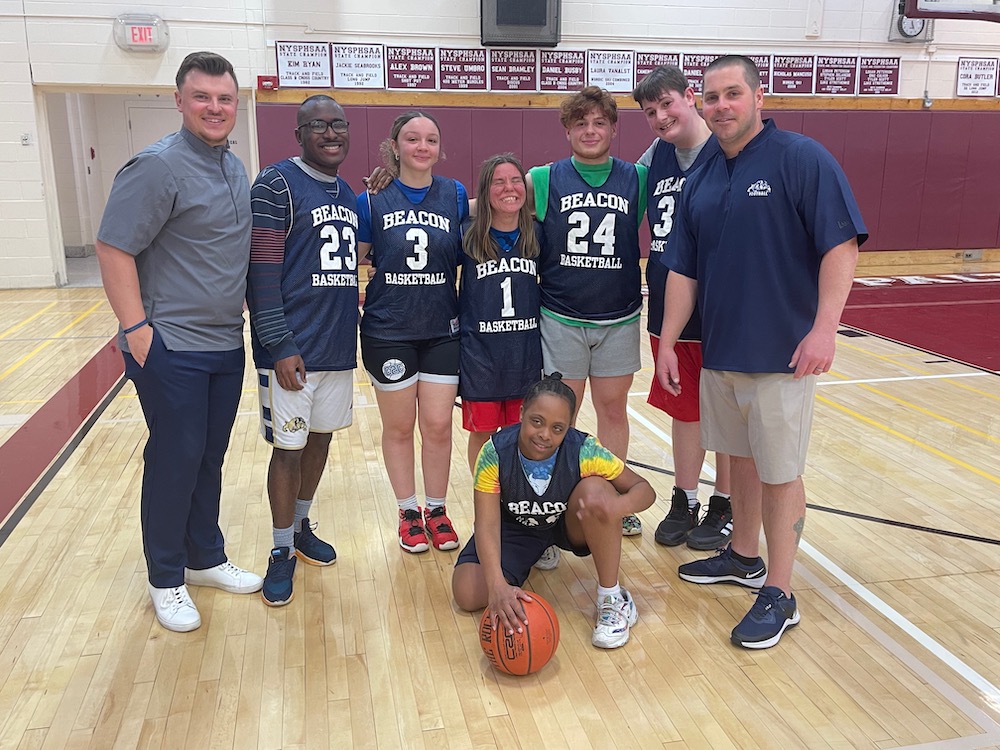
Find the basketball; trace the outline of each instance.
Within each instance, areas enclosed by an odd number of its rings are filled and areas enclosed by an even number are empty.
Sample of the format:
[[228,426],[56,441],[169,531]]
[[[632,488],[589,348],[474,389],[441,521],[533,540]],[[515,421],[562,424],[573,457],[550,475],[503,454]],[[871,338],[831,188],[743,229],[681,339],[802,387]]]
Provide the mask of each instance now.
[[481,647],[494,668],[507,674],[521,676],[535,673],[545,666],[554,654],[559,643],[559,625],[557,617],[551,605],[536,593],[529,593],[533,601],[521,601],[528,621],[520,634],[516,631],[509,635],[501,629],[493,629],[488,610],[484,612],[479,629]]

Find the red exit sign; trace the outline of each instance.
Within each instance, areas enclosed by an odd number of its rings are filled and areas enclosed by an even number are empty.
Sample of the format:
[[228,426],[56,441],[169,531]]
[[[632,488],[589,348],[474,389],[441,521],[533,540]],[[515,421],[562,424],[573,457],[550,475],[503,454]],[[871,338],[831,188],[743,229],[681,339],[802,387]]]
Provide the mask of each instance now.
[[130,42],[135,45],[150,46],[155,46],[157,43],[155,30],[152,25],[132,25],[126,27],[127,34]]
[[157,53],[165,51],[169,45],[169,30],[166,23],[160,17],[150,14],[123,14],[114,19],[114,39],[117,46],[121,49],[128,51],[147,53]]

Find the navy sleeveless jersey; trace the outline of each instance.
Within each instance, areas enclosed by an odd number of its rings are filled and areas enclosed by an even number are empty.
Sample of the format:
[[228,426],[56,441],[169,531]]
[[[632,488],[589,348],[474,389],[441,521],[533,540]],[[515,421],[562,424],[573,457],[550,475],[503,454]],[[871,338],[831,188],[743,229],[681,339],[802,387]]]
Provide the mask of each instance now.
[[461,334],[459,391],[464,401],[496,401],[522,398],[527,389],[541,378],[542,358],[538,321],[540,301],[536,259],[520,258],[521,239],[509,252],[500,251],[498,260],[479,263],[463,252],[461,283],[459,301]]
[[[284,254],[281,271],[281,299],[285,322],[309,371],[332,371],[356,368],[358,312],[357,231],[356,196],[345,180],[338,177],[334,183],[313,179],[289,158],[270,167],[280,174],[287,186],[287,195],[274,194],[275,201],[287,197],[290,217],[284,240]],[[258,337],[256,327],[251,325],[252,350],[256,367],[273,370],[273,358]]]
[[[684,171],[677,162],[675,145],[661,140],[656,145],[651,160],[647,185],[647,216],[651,233],[650,252],[646,268],[646,278],[648,290],[648,332],[659,337],[664,311],[664,290],[668,270],[662,261],[662,255],[667,243],[682,190],[688,176],[719,150],[718,142],[714,137],[710,137],[689,169]],[[678,339],[684,341],[701,341],[701,318],[697,305],[691,317]]]
[[372,239],[371,257],[377,273],[367,285],[361,329],[366,336],[389,341],[409,341],[457,335],[458,304],[456,286],[456,271],[462,252],[457,186],[454,180],[435,176],[428,192],[420,204],[413,204],[394,183],[370,198]]
[[543,530],[554,526],[565,511],[572,491],[580,481],[580,450],[588,434],[570,427],[558,451],[550,482],[544,494],[538,496],[525,475],[518,451],[518,440],[520,429],[519,423],[502,429],[491,438],[497,453],[499,464],[501,513],[509,519],[528,527]]
[[638,236],[639,180],[635,165],[614,158],[610,175],[601,187],[592,187],[583,180],[568,158],[550,165],[548,203],[543,224],[544,241],[540,261],[542,306],[558,315],[579,320],[598,322],[623,319],[639,311],[642,305],[639,240]]

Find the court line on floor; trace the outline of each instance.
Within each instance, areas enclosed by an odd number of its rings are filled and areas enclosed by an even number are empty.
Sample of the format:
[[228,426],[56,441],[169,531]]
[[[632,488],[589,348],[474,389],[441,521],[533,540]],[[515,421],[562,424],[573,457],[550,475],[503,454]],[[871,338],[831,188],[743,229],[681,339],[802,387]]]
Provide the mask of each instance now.
[[0,334],[0,339],[5,339],[13,333],[19,330],[45,313],[58,303],[57,301],[53,301],[33,314],[17,323],[1,333]]
[[71,322],[55,333],[53,337],[45,340],[2,372],[0,372],[0,380],[3,380],[35,356],[60,338],[64,332],[68,331],[105,304],[104,300],[94,303],[90,308],[74,318]]
[[1000,477],[985,471],[971,464],[930,445],[903,433],[866,416],[854,410],[844,406],[822,396],[816,395],[817,401],[838,410],[870,426],[885,432],[896,438],[912,445],[968,471],[984,479],[1000,485]]
[[[1000,712],[1000,690],[955,656],[943,646],[907,620],[862,584],[853,579],[827,557],[803,540],[800,544],[801,550],[829,574],[842,582],[884,616],[899,627],[967,682],[982,693],[984,698]],[[939,676],[930,669],[926,668],[937,691],[947,698],[972,721],[982,728],[997,732],[996,737],[990,736],[992,742],[1000,738],[1000,725],[957,693]],[[628,414],[655,435],[669,444],[669,436],[660,428],[631,407],[627,407]],[[839,595],[826,587],[813,587],[839,609],[841,604],[850,607]],[[887,634],[881,633],[887,643],[895,645],[901,653],[908,654],[915,663],[920,663],[915,656]],[[813,580],[819,580],[800,563],[796,563],[796,571]],[[856,619],[854,623],[866,630],[862,622]],[[959,704],[953,700],[952,695],[961,699]],[[982,720],[977,720],[974,715],[980,716]],[[881,643],[882,639],[875,636]],[[895,654],[895,649],[889,650]]]

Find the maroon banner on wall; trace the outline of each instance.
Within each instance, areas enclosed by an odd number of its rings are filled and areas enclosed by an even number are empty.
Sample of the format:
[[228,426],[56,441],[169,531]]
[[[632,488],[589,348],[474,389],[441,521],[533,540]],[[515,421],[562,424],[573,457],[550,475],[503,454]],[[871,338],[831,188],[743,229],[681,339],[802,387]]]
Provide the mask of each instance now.
[[490,91],[538,91],[538,50],[532,49],[519,49],[489,48],[489,75]]
[[415,89],[435,89],[437,84],[437,68],[436,57],[434,48],[422,47],[397,47],[387,46],[386,50],[387,88],[408,90]]
[[656,67],[671,65],[680,68],[680,53],[642,52],[636,51],[635,64],[635,80],[637,84]]
[[861,57],[859,65],[859,95],[896,95],[899,91],[899,71],[900,57]]
[[684,53],[683,58],[683,70],[688,80],[689,84],[693,89],[696,94],[700,94],[702,89],[704,70],[709,64],[720,56],[719,54]]
[[574,92],[586,87],[586,53],[582,51],[568,51],[542,50],[540,54],[540,67],[539,90],[545,92]]
[[814,72],[815,56],[785,56],[775,55],[772,61],[772,82],[771,93],[776,94],[813,94],[815,81]]
[[487,90],[487,76],[486,49],[469,49],[439,48],[439,88],[443,90],[468,90],[483,91]]
[[764,93],[770,93],[771,90],[770,85],[771,59],[772,55],[747,55],[755,64],[758,68],[760,75],[761,86]]
[[820,95],[857,95],[857,79],[858,57],[830,56],[817,56],[815,83],[815,94]]

